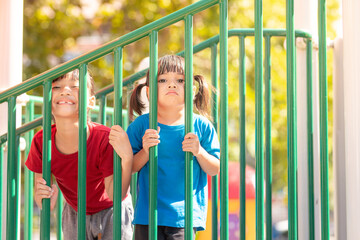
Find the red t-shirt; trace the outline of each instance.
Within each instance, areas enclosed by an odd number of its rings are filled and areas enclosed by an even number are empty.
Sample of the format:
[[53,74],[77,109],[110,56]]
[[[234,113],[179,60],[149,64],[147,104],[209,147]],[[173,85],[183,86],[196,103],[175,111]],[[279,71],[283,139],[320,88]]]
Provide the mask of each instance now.
[[[90,133],[87,143],[87,170],[86,193],[86,214],[91,215],[109,207],[113,206],[113,202],[108,196],[105,190],[104,178],[113,174],[113,149],[108,140],[110,130],[108,127],[92,122],[88,122],[88,126]],[[59,152],[56,147],[55,140],[56,126],[52,124],[51,133],[51,142],[52,146],[51,151],[51,172],[55,177],[59,187],[68,204],[77,211],[78,168],[78,152],[66,155]],[[42,173],[42,165],[43,129],[35,134],[32,142],[30,151],[25,165],[32,171],[38,173]]]

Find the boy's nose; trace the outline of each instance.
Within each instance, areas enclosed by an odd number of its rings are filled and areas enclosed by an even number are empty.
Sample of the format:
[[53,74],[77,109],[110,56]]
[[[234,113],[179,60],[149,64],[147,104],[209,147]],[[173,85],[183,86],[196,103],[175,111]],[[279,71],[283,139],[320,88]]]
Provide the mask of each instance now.
[[70,95],[70,91],[71,91],[70,87],[64,87],[62,91],[61,90],[61,95]]

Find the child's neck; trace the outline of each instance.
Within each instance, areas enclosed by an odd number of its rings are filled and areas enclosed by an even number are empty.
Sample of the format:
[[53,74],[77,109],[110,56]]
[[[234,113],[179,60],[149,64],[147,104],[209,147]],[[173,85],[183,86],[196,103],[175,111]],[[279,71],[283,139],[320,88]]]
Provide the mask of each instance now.
[[165,125],[169,125],[172,126],[184,124],[184,119],[185,113],[184,108],[174,108],[168,109],[170,108],[163,109],[159,107],[158,110],[158,122]]
[[[71,154],[77,152],[78,152],[79,138],[79,124],[78,120],[68,119],[57,119],[55,120],[56,124],[56,128],[55,143],[57,148],[61,153],[66,154]],[[87,129],[87,139],[89,136],[89,129]]]

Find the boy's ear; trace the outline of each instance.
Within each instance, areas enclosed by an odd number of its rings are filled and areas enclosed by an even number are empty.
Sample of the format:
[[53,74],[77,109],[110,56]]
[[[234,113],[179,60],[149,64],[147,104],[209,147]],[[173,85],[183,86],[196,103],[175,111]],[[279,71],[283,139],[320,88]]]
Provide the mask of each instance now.
[[96,101],[96,100],[95,96],[91,96],[91,98],[90,96],[88,100],[88,104],[87,108],[89,109],[93,109],[95,105]]

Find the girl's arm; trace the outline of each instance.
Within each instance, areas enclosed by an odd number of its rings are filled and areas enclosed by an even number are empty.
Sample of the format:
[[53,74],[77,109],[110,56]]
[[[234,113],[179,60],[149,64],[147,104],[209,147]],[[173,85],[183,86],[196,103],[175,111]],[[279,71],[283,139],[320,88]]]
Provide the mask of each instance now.
[[157,131],[153,129],[147,129],[142,139],[143,141],[143,147],[139,152],[134,155],[132,170],[133,173],[140,171],[143,166],[149,161],[149,149],[150,147],[158,145],[160,142],[159,137],[160,127],[158,127],[158,131]]
[[46,181],[43,179],[42,174],[36,173],[35,174],[35,183],[34,181],[35,187],[34,185],[35,190],[34,199],[39,208],[42,209],[42,199],[45,198],[50,198],[50,210],[53,210],[56,204],[57,199],[58,195],[58,189],[56,185],[52,183],[51,189],[50,187],[46,185]]
[[183,146],[183,151],[190,152],[194,153],[193,154],[197,159],[200,165],[204,172],[211,176],[217,175],[219,173],[220,167],[220,163],[219,159],[218,159],[212,155],[211,155],[201,146],[198,138],[196,134],[192,133],[188,133],[187,135],[186,133],[184,140],[182,144]]
[[[122,199],[126,196],[128,189],[130,185],[131,177],[131,170],[133,162],[133,155],[131,146],[127,134],[120,126],[116,125],[112,127],[109,136],[109,142],[112,146],[121,159],[122,169]],[[113,174],[105,179],[105,185],[106,191],[111,200],[113,197]]]

